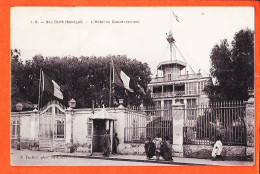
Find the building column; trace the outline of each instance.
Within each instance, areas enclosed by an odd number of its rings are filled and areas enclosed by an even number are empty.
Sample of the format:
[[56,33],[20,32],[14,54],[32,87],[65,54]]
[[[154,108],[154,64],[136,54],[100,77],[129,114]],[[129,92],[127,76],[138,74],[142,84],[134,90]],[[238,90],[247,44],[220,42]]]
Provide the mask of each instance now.
[[33,140],[37,142],[39,141],[39,118],[40,112],[36,110],[36,111],[33,112],[32,115],[33,116],[32,123],[31,133],[32,139]]
[[183,99],[184,101],[184,108],[185,110],[184,115],[184,119],[188,118],[187,117],[187,99]]
[[118,153],[124,154],[126,149],[125,148],[124,139],[125,141],[125,125],[127,117],[128,112],[126,108],[122,105],[124,103],[120,103],[119,108],[118,106],[117,110],[110,110],[110,112],[108,112],[116,117],[116,119],[114,123],[114,128],[115,132],[113,132],[118,134],[119,142],[118,149]]
[[162,96],[164,92],[163,84],[162,87]]
[[71,121],[72,117],[71,114],[71,110],[67,109],[65,112],[66,122],[65,130],[66,129],[65,131],[66,135],[65,134],[66,140],[65,142],[69,144],[70,144],[71,136],[71,130],[72,132],[71,127]]
[[254,144],[255,132],[254,134],[255,128],[255,116],[254,111],[255,113],[254,102],[254,92],[253,90],[249,90],[248,93],[249,93],[249,97],[248,101],[245,102],[246,106],[246,112],[245,121],[247,133],[247,139],[246,137],[247,142],[246,151],[246,156],[252,160],[254,160],[255,150]]
[[172,94],[174,94],[172,96],[174,97],[175,96],[174,89],[174,83],[173,86],[173,90]]
[[164,100],[162,98],[161,103],[161,115],[163,118],[164,114],[164,107],[165,109],[164,104]]
[[173,152],[173,156],[178,157],[183,157],[183,136],[184,118],[184,104],[178,103],[172,105],[173,127],[173,143],[172,148]]

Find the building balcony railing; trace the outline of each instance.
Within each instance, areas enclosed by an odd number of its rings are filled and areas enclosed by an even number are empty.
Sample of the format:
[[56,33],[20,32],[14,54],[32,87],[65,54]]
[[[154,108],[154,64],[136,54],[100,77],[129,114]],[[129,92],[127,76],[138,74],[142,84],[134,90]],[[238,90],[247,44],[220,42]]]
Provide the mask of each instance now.
[[151,83],[166,82],[178,80],[183,80],[196,78],[200,78],[202,77],[201,74],[188,74],[186,75],[180,75],[176,77],[172,80],[168,80],[167,78],[161,77],[153,78],[151,81]]
[[185,95],[185,91],[175,91],[175,95],[178,96],[180,96]]
[[174,92],[162,92],[164,93],[161,92],[159,93],[152,93],[152,97],[154,98],[163,97],[174,97],[174,95],[175,97]]
[[168,97],[176,97],[186,95],[184,96],[191,95],[200,95],[205,93],[201,92],[203,93],[192,93],[186,94],[185,91],[177,91],[173,92],[163,92],[151,93],[152,98]]
[[152,97],[154,98],[165,97],[171,97],[183,95],[185,94],[185,91],[176,91],[178,92],[174,91],[176,92],[166,92],[152,93]]

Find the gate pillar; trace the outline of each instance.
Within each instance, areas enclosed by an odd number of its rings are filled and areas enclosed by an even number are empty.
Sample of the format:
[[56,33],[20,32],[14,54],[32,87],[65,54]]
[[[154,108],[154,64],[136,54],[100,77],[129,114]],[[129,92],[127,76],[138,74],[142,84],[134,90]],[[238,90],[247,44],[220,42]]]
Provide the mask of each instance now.
[[254,135],[255,128],[254,130],[255,124],[255,118],[254,97],[254,90],[250,90],[248,91],[249,97],[248,101],[244,102],[246,105],[246,112],[245,121],[247,133],[247,139],[246,156],[251,159],[249,160],[254,160]]
[[185,111],[184,108],[184,104],[178,103],[176,103],[172,105],[172,109],[173,125],[173,143],[172,150],[173,156],[178,157],[183,157],[183,135],[184,119],[184,115]]

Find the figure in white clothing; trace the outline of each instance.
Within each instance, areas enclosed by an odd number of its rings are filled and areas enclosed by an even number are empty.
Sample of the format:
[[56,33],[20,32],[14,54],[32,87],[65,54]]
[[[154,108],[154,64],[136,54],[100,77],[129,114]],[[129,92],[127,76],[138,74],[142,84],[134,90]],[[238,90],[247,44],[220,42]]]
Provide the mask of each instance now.
[[218,135],[217,140],[213,147],[212,154],[213,159],[222,159],[223,161],[223,157],[221,156],[222,148],[221,136],[219,136]]
[[156,160],[158,163],[161,153],[160,151],[162,143],[162,138],[160,138],[160,133],[158,133],[156,137],[153,141],[155,145],[156,149],[155,152],[156,158]]

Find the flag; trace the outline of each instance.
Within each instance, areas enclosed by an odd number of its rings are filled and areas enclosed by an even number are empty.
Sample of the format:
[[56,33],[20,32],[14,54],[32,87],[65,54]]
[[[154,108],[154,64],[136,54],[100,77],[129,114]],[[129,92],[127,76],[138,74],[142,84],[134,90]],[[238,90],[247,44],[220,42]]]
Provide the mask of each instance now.
[[145,94],[145,92],[144,88],[139,85],[139,83],[137,83],[137,85],[140,91],[144,94]]
[[42,91],[45,91],[49,93],[62,100],[63,100],[63,95],[60,89],[60,86],[53,80],[51,80],[42,70]]
[[113,60],[112,58],[113,74],[113,83],[125,88],[126,89],[130,92],[134,92],[133,89],[132,90],[129,86],[130,82],[130,78],[118,67],[115,64],[114,66]]
[[175,16],[176,21],[178,21],[179,22],[177,14],[176,16],[175,13],[172,11],[174,18]]

